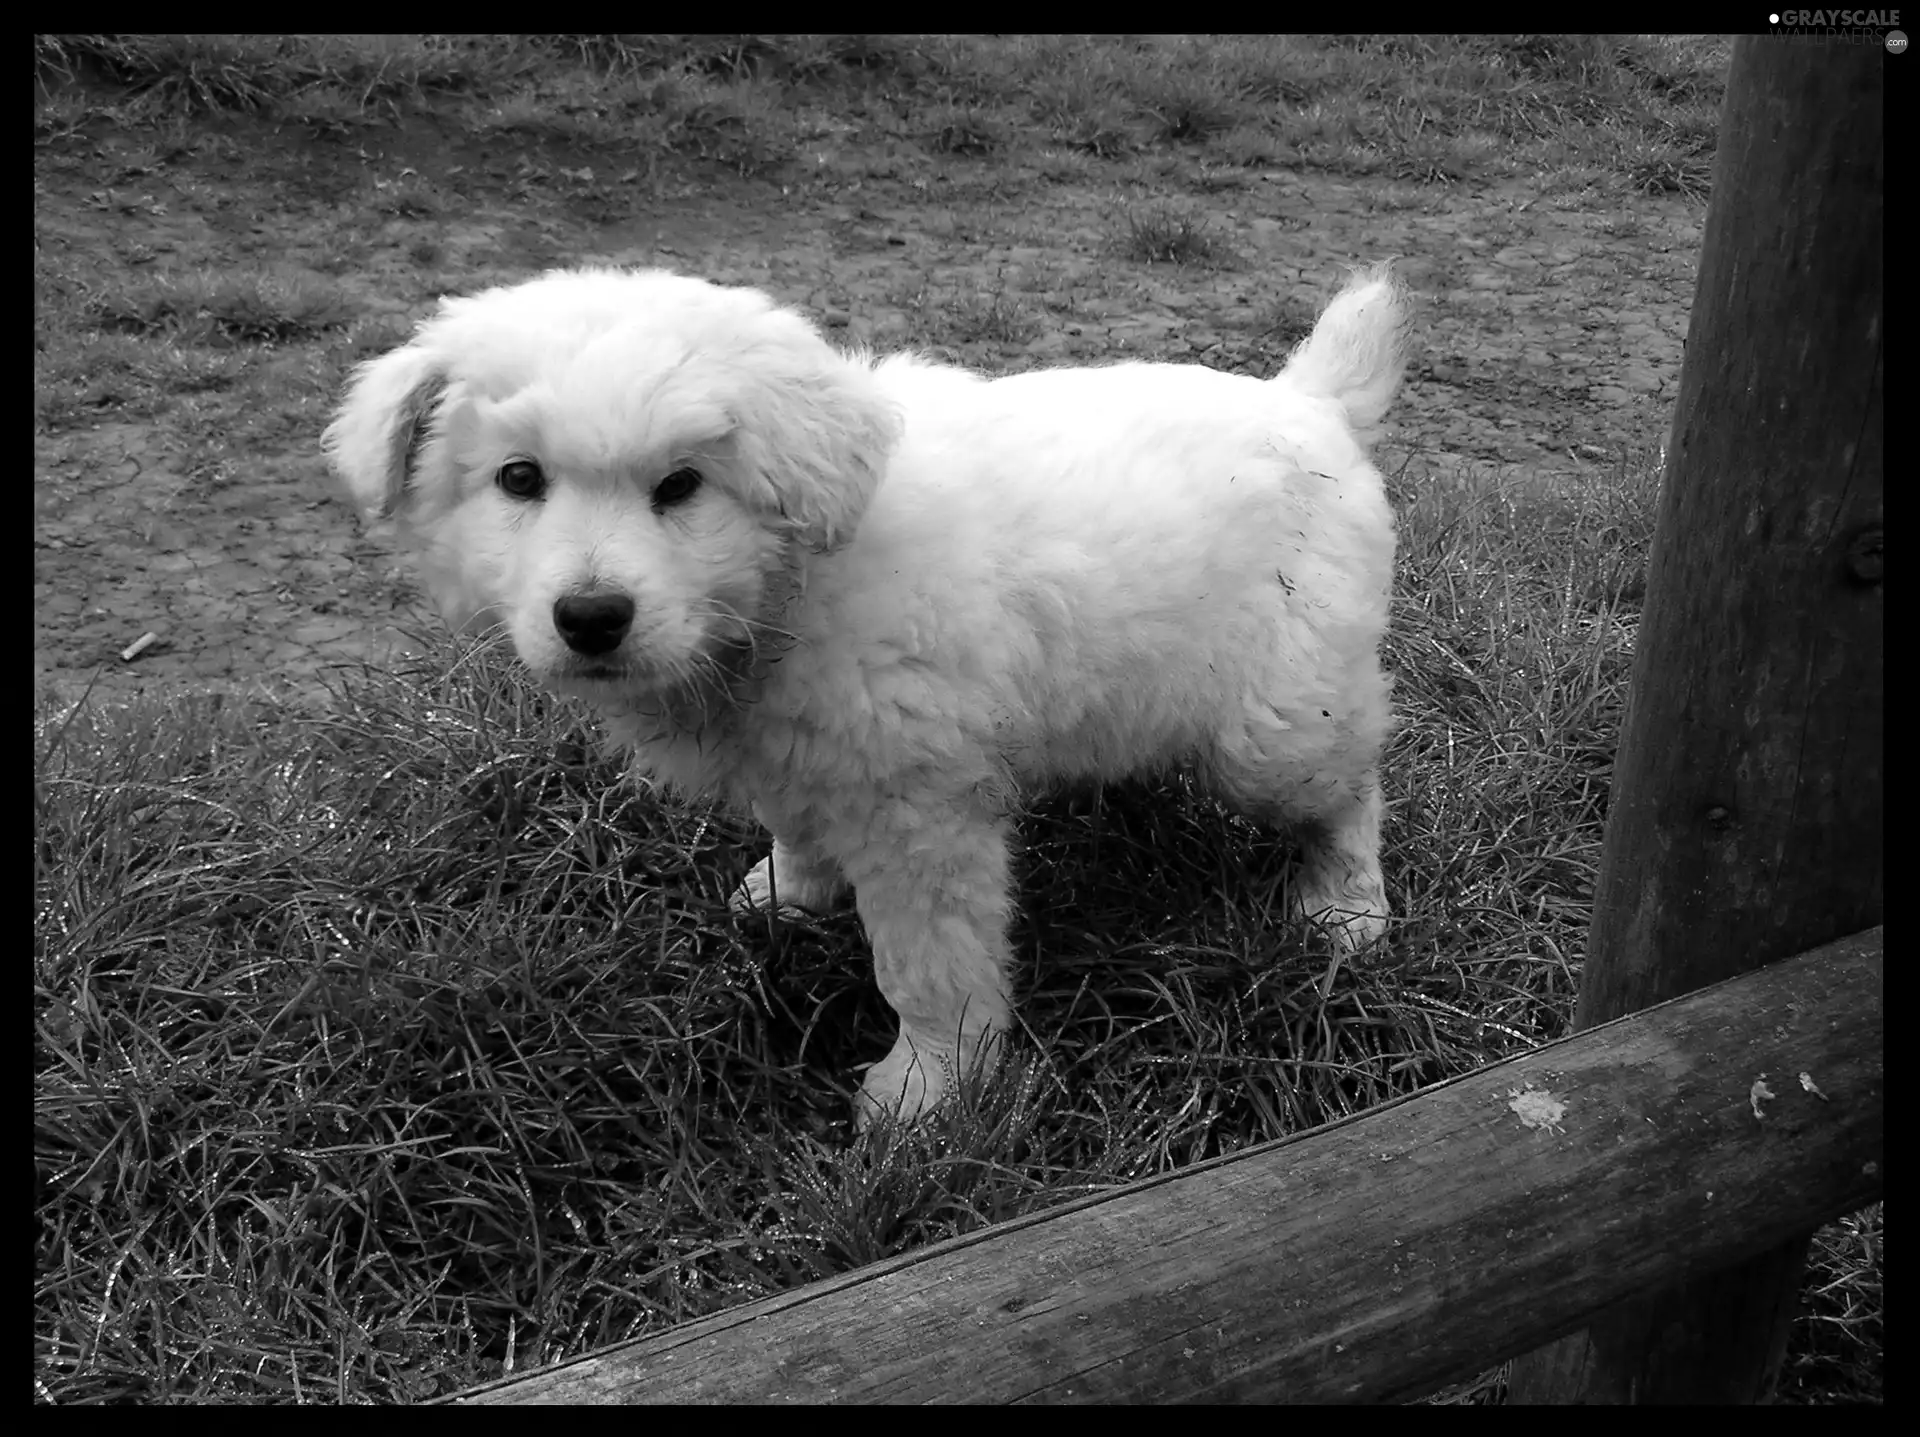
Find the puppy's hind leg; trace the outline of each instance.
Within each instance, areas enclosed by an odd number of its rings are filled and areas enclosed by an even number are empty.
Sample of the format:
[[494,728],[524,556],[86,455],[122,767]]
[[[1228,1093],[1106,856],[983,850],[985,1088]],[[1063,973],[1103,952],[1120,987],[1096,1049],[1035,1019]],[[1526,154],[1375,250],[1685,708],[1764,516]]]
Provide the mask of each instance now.
[[1380,826],[1383,803],[1375,774],[1365,773],[1353,793],[1311,817],[1295,821],[1303,842],[1303,855],[1294,879],[1294,893],[1301,914],[1327,927],[1349,950],[1361,948],[1386,931],[1389,909],[1379,862]]
[[757,802],[754,806],[755,817],[775,835],[771,853],[751,870],[730,898],[730,907],[739,912],[760,912],[774,907],[813,913],[828,913],[844,895],[847,885],[838,865],[817,850],[813,842],[809,825]]
[[1268,708],[1215,754],[1215,781],[1224,798],[1245,814],[1296,835],[1303,847],[1293,883],[1294,907],[1303,916],[1328,928],[1342,945],[1356,951],[1386,931],[1389,909],[1379,862],[1380,825],[1384,804],[1371,757],[1377,753],[1386,723],[1367,724],[1352,716],[1337,722],[1330,711],[1312,705],[1284,719]]

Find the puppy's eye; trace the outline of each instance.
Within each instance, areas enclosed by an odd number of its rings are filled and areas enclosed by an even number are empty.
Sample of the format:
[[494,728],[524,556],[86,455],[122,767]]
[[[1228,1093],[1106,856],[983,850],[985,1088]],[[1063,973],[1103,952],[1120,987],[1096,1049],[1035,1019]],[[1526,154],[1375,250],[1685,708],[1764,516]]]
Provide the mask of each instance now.
[[530,500],[542,497],[546,488],[545,476],[539,465],[531,460],[513,460],[501,466],[496,475],[496,481],[501,490],[508,495],[517,499]]
[[652,495],[654,506],[661,508],[670,507],[686,500],[698,489],[703,481],[699,472],[691,468],[682,468],[671,473],[657,484]]

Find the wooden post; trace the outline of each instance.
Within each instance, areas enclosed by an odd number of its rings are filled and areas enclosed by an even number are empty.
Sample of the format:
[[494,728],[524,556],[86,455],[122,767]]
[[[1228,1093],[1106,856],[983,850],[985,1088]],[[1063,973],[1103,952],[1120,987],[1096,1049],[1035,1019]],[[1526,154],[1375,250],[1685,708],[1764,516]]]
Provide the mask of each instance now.
[[[1883,907],[1883,143],[1883,50],[1784,38],[1741,38],[1734,45],[1712,200],[1675,417],[1576,1025],[1581,1029],[1882,921]],[[1798,1236],[1746,1263],[1614,1308],[1581,1332],[1515,1362],[1513,1401],[1732,1402],[1760,1400],[1776,1378],[1809,1234]]]

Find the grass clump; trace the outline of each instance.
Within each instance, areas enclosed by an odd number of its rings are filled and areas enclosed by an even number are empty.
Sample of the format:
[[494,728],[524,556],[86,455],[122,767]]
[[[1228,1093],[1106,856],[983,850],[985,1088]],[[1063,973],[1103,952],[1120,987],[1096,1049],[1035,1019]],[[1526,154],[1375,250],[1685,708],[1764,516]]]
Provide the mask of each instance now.
[[1225,257],[1225,247],[1201,209],[1172,202],[1162,202],[1127,211],[1123,217],[1124,231],[1115,240],[1115,249],[1121,256],[1148,264],[1163,263],[1182,265],[1214,263]]
[[309,278],[257,273],[201,273],[174,277],[150,276],[91,295],[93,313],[104,328],[147,337],[162,337],[175,345],[258,344],[314,339],[347,327],[350,317],[336,290]]

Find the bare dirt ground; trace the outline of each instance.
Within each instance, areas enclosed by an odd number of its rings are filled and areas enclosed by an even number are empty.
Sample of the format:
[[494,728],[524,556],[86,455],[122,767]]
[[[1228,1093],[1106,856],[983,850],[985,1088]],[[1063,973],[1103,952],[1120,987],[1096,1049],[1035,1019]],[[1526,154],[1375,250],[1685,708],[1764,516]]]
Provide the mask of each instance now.
[[[388,316],[395,340],[426,307],[437,274],[510,278],[571,261],[659,265],[764,288],[813,315],[847,343],[930,348],[992,372],[1143,356],[1270,373],[1348,264],[1396,255],[1421,302],[1415,360],[1381,460],[1389,475],[1476,470],[1515,480],[1548,475],[1603,482],[1624,457],[1645,460],[1663,438],[1679,369],[1704,207],[1677,197],[1634,198],[1597,213],[1592,200],[1545,200],[1522,184],[1440,186],[1274,170],[1219,173],[1166,191],[1202,208],[1221,252],[1211,264],[1146,264],[1115,252],[1129,212],[1153,198],[1121,195],[1112,184],[1043,177],[990,161],[906,159],[854,180],[822,154],[816,177],[792,184],[730,178],[651,191],[623,175],[622,157],[515,146],[490,154],[447,140],[427,121],[352,143],[219,122],[217,142],[167,162],[136,137],[106,130],[42,150],[36,174],[36,240],[81,272],[253,269],[329,277],[359,318]],[[301,342],[256,353],[301,400],[212,427],[191,404],[133,419],[120,411],[35,425],[35,686],[57,697],[96,682],[99,697],[183,685],[312,693],[329,665],[391,653],[397,623],[423,615],[393,556],[365,537],[323,470],[316,443],[348,354]],[[353,255],[339,252],[339,213],[371,190],[420,200],[389,204]],[[131,663],[118,653],[150,630],[159,640]]]

